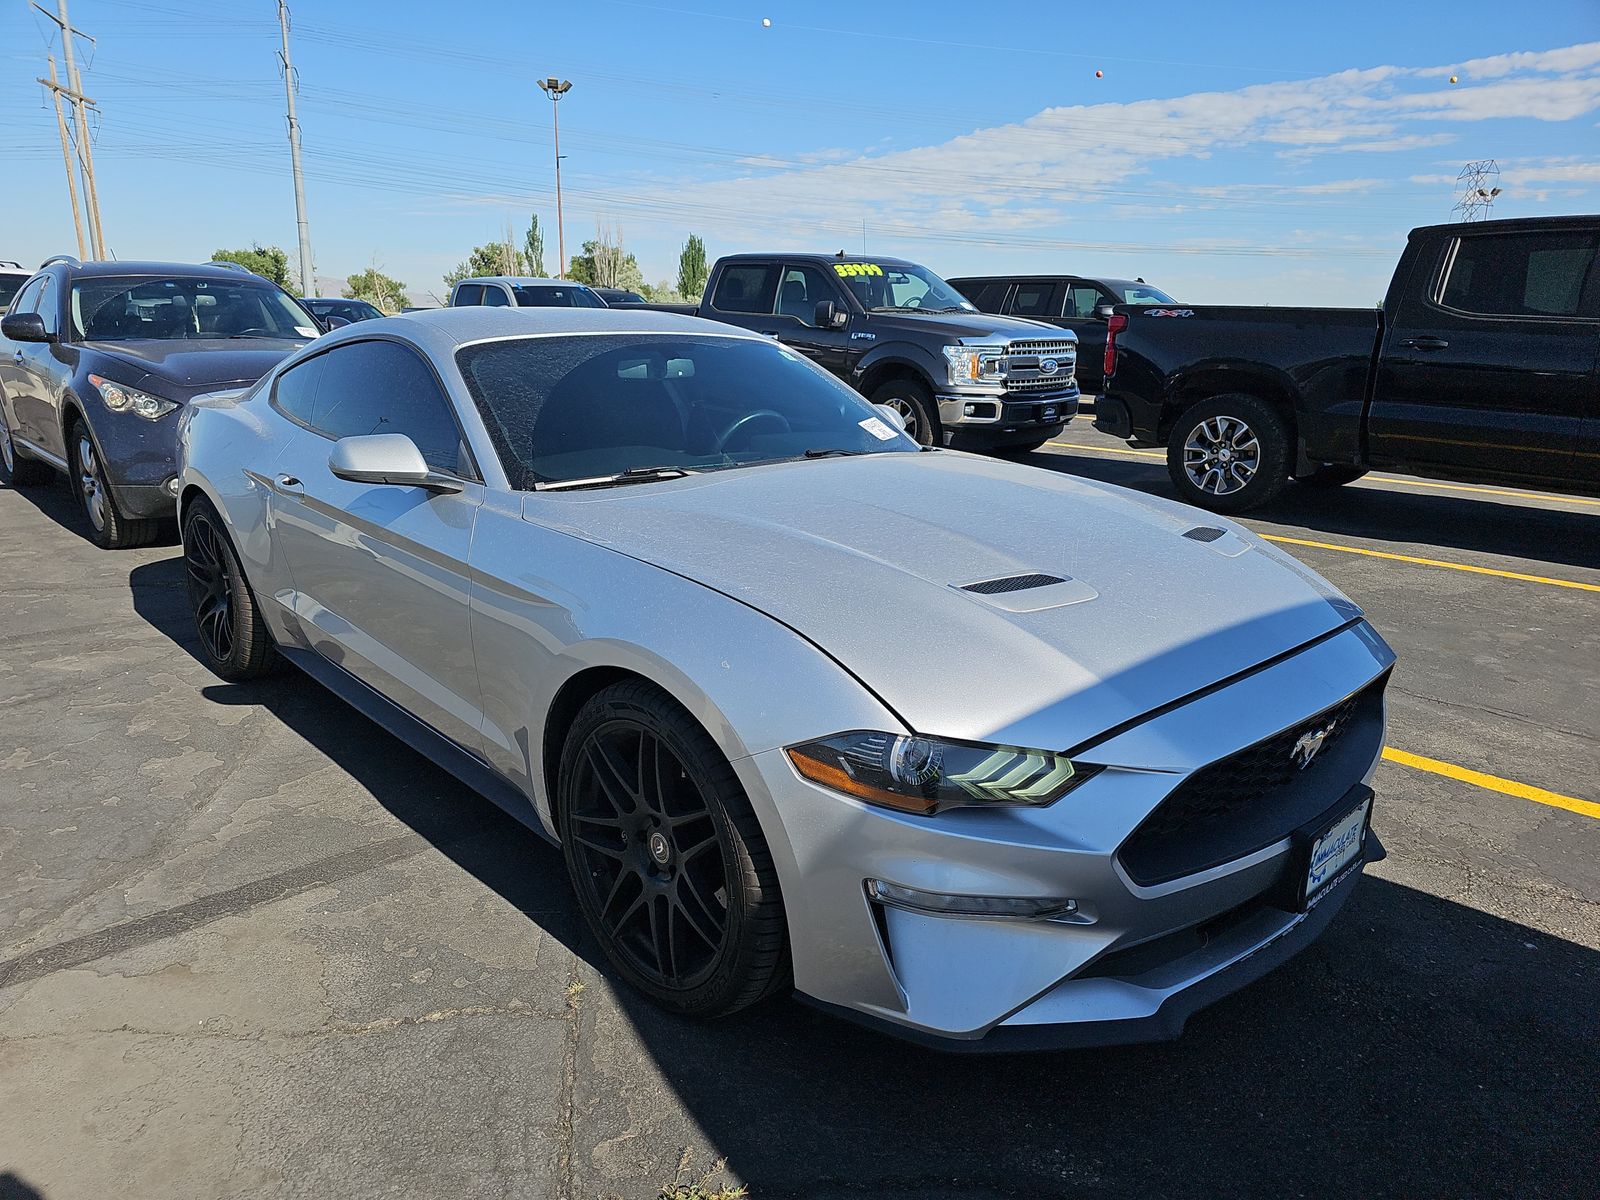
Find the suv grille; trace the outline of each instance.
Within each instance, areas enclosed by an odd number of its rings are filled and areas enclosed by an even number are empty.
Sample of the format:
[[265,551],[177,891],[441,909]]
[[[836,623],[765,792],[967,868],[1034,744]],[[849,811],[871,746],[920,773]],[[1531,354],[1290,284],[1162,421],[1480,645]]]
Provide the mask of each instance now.
[[[1074,379],[1077,351],[1076,341],[1063,339],[1044,339],[1040,340],[1015,340],[1008,343],[1006,359],[1006,391],[1028,391],[1065,390]],[[1047,373],[1041,370],[1041,364],[1047,360],[1055,360],[1056,370]]]
[[[1130,878],[1146,887],[1202,871],[1269,847],[1327,810],[1358,782],[1380,748],[1382,728],[1382,697],[1387,675],[1346,700],[1283,731],[1194,772],[1148,816],[1120,848],[1118,856]],[[1329,729],[1309,766],[1301,767],[1294,752],[1302,736]]]

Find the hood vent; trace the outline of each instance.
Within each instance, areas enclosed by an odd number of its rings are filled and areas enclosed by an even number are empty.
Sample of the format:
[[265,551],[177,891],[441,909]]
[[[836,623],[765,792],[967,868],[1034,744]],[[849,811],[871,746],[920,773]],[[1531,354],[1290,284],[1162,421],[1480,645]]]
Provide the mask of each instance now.
[[1035,573],[980,581],[960,586],[960,590],[983,595],[993,595],[1028,590],[1067,582],[1066,578],[1045,574]]
[[1225,536],[1225,531],[1214,527],[1195,527],[1186,531],[1182,536],[1189,539],[1204,543],[1213,542]]

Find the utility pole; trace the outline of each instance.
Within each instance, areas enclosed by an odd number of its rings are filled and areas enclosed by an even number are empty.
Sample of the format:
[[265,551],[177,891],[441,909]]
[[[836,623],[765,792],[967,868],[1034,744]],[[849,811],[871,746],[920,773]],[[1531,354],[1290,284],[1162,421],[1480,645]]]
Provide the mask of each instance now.
[[46,85],[51,89],[72,209],[78,254],[80,260],[88,257],[75,173],[69,142],[69,136],[61,102],[61,88],[58,81],[54,56],[47,56],[49,68],[49,79]]
[[89,244],[92,257],[102,259],[106,256],[92,156],[92,151],[84,108],[94,106],[94,101],[83,95],[76,64],[73,43],[74,36],[83,36],[93,44],[93,39],[71,27],[66,0],[58,0],[58,13],[51,13],[33,0],[32,7],[54,22],[61,29],[67,84],[64,89],[55,78],[52,64],[52,80],[40,80],[56,94],[58,106],[60,96],[66,95],[72,104],[77,135],[77,154],[82,169],[84,198],[88,212]]
[[572,86],[570,81],[560,80],[553,76],[541,81],[537,84],[549,97],[552,102],[552,114],[554,138],[556,195],[558,215],[558,257],[559,269],[558,278],[565,278],[567,268],[564,247],[564,224],[561,192],[560,163],[562,158],[559,147],[558,101]]
[[315,293],[312,255],[305,201],[301,157],[300,131],[295,108],[295,74],[290,53],[289,34],[289,11],[285,0],[278,0],[278,14],[281,36],[281,58],[286,90],[288,132],[291,151],[301,277],[302,295],[310,296]]

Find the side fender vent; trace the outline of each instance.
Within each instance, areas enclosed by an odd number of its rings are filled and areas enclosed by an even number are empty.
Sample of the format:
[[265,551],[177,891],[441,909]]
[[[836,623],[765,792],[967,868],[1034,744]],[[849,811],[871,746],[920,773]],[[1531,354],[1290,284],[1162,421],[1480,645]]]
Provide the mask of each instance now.
[[1045,574],[1035,573],[980,581],[960,586],[960,590],[983,595],[993,595],[1028,590],[1067,582],[1066,578]]
[[1189,539],[1204,543],[1213,542],[1225,536],[1225,531],[1214,527],[1195,527],[1186,531],[1182,536]]

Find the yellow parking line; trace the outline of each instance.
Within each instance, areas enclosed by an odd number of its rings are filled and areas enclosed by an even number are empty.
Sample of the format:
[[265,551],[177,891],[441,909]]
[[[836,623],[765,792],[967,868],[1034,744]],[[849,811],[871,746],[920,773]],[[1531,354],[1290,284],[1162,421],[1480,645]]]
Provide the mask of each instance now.
[[1600,820],[1600,804],[1520,783],[1390,747],[1385,747],[1383,754],[1384,759],[1412,768],[1437,774],[1486,789],[1568,811]]
[[[1437,481],[1415,479],[1373,474],[1366,477],[1360,482],[1390,484],[1401,486],[1462,492],[1494,496],[1600,507],[1600,499],[1560,494],[1543,493]],[[1163,452],[1052,441],[1047,445],[1086,452],[1116,454],[1165,461],[1167,455]]]
[[1567,588],[1600,592],[1600,584],[1580,582],[1419,557],[1277,535],[1259,534],[1267,541],[1367,556],[1387,560],[1397,561]]

